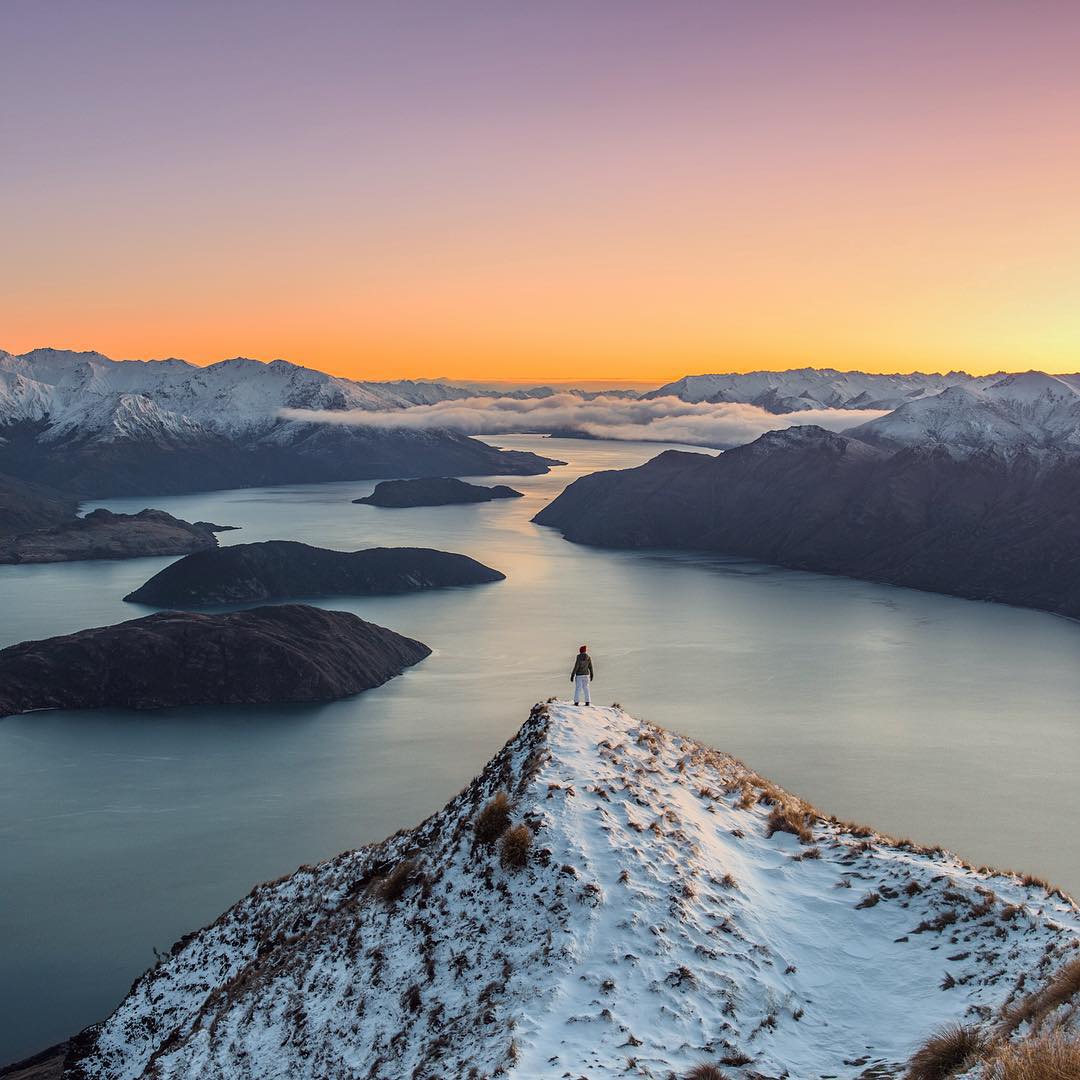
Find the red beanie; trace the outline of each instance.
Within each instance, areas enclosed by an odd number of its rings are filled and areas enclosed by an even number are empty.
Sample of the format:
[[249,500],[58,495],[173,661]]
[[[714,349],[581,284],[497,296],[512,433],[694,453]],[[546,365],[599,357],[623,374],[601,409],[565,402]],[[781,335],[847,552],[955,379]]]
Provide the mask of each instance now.
[[579,652],[586,652],[587,650],[587,646],[585,645],[581,645],[579,649]]

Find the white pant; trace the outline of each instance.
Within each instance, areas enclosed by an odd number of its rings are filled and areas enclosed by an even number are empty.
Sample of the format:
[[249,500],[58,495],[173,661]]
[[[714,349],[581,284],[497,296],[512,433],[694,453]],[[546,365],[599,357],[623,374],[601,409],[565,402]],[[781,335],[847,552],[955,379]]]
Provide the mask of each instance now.
[[582,675],[576,675],[574,679],[574,703],[579,705],[581,696],[584,698],[584,704],[591,705],[589,688],[590,684],[590,676],[586,674]]

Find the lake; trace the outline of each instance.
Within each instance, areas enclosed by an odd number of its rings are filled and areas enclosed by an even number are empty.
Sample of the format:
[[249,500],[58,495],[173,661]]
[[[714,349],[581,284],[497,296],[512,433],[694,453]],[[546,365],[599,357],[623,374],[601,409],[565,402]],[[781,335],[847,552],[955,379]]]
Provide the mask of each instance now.
[[[375,486],[369,481],[95,502],[121,512],[156,506],[186,518],[243,526],[220,536],[223,544],[278,538],[346,549],[378,545],[432,546],[466,553],[508,574],[505,583],[395,597],[324,601],[429,643],[434,655],[384,686],[343,702],[314,706],[39,713],[0,720],[0,1064],[34,1052],[111,1012],[134,978],[181,934],[205,924],[257,883],[418,822],[462,787],[526,718],[534,701],[568,692],[572,655],[586,641],[596,660],[593,697],[731,752],[824,810],[925,842],[942,842],[973,861],[1026,869],[1080,892],[1080,840],[1074,792],[1080,753],[1080,625],[1046,614],[782,569],[710,554],[609,552],[571,545],[528,519],[583,472],[637,465],[666,448],[659,445],[506,436],[492,442],[569,460],[544,477],[490,477],[518,488],[527,497],[471,506],[392,510],[351,504]],[[171,559],[0,567],[0,646],[147,614],[120,599]]]

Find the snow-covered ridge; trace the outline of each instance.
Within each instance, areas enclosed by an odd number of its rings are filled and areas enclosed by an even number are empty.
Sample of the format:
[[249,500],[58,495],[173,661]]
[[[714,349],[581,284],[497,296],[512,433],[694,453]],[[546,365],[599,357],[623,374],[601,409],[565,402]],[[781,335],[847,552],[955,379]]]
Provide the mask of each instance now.
[[391,410],[476,394],[447,384],[409,381],[365,382],[336,377],[281,360],[265,363],[238,357],[201,368],[182,360],[116,361],[97,353],[40,349],[18,356],[0,352],[0,424],[49,419],[55,438],[69,437],[74,433],[118,438],[134,434],[128,417],[134,411],[146,416],[153,410],[158,427],[175,429],[193,424],[206,431],[227,435],[248,434],[275,426],[282,408],[333,410]]
[[962,450],[978,449],[1015,450],[1020,448],[1039,449],[1080,450],[1080,375],[1053,375],[1032,371],[996,377],[989,383],[952,386],[939,394],[906,403],[890,414],[849,430],[850,435],[891,448],[923,444],[943,444]]
[[[930,1030],[952,1017],[986,1020],[1079,954],[1080,912],[1069,899],[1041,884],[969,866],[954,856],[827,820],[726,755],[608,708],[538,705],[520,731],[461,795],[417,828],[258,888],[208,928],[176,944],[170,957],[139,980],[113,1017],[83,1037],[65,1075],[84,1077],[384,1077],[671,1077],[707,1060],[733,1076],[855,1077],[902,1063]],[[521,867],[521,829],[489,844],[477,836],[478,819],[500,790],[509,796],[509,816],[486,831],[492,837],[512,822],[534,838]]]
[[[477,398],[540,400],[555,396],[553,389],[544,386],[508,391],[456,386],[442,381],[363,381],[334,376],[279,359],[267,363],[239,357],[202,367],[177,359],[149,360],[113,360],[99,353],[38,349],[18,356],[0,350],[0,427],[30,422],[45,425],[38,439],[47,445],[86,440],[97,442],[151,440],[167,444],[196,443],[214,437],[245,441],[267,437],[274,443],[295,439],[306,414],[398,412],[414,407]],[[630,392],[565,390],[566,394],[582,400],[637,396]]]
[[790,370],[690,375],[652,391],[645,397],[676,396],[687,402],[739,402],[756,405],[773,413],[786,413],[820,409],[894,409],[908,402],[938,394],[952,386],[983,386],[999,380],[1002,374],[977,377],[964,372],[934,373],[882,374],[855,371],[843,372],[829,368],[803,368]]

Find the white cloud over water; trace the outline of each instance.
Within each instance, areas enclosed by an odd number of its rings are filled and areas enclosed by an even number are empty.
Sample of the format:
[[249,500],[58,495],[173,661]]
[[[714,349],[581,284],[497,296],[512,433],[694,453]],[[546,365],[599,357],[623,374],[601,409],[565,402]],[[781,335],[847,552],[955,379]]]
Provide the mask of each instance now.
[[730,447],[751,441],[767,431],[798,425],[818,425],[838,432],[886,414],[883,410],[821,409],[778,415],[745,403],[689,403],[675,397],[639,400],[604,397],[587,400],[573,394],[563,393],[540,399],[476,397],[391,411],[282,409],[281,415],[292,420],[396,429],[445,429],[469,435],[493,435],[525,432],[545,433],[575,431],[599,438],[679,443],[709,447]]

